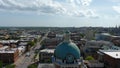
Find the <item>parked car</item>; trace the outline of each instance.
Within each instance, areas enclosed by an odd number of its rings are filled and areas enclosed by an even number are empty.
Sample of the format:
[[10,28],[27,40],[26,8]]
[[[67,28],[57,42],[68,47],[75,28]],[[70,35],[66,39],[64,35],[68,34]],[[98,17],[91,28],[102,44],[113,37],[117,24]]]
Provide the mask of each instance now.
[[26,55],[26,57],[29,57],[30,56],[30,52],[27,52]]

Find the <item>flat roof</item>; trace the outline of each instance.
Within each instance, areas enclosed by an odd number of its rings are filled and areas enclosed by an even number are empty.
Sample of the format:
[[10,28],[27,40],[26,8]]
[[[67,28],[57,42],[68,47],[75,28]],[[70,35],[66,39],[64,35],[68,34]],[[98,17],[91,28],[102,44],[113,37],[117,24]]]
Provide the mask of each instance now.
[[0,48],[0,50],[4,50],[10,46],[4,46]]
[[55,68],[54,64],[50,63],[40,63],[38,66],[38,68]]
[[17,43],[19,41],[17,40],[0,40],[1,43]]
[[120,59],[120,50],[105,50],[107,51],[103,50],[99,50],[102,52],[107,55],[112,57],[116,59]]
[[18,48],[10,48],[12,49],[4,50],[0,50],[0,53],[15,53],[17,49]]
[[19,45],[27,45],[29,43],[25,42],[20,42]]
[[54,50],[56,49],[44,49],[39,52],[41,52],[52,53],[54,53]]
[[103,52],[106,54],[114,58],[119,59],[120,59],[120,52]]
[[22,50],[26,48],[25,46],[20,46],[19,45],[18,50]]
[[103,68],[104,67],[104,63],[102,63],[96,60],[88,60],[90,61],[86,60],[83,62],[87,63],[88,67],[92,67],[95,68],[93,67],[98,68]]

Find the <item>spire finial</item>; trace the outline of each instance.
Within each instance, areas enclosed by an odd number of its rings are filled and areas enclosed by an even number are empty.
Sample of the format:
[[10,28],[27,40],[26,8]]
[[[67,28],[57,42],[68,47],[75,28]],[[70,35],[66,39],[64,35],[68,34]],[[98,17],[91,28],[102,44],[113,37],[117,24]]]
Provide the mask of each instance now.
[[64,37],[64,41],[66,42],[70,42],[70,32],[68,31],[66,31]]

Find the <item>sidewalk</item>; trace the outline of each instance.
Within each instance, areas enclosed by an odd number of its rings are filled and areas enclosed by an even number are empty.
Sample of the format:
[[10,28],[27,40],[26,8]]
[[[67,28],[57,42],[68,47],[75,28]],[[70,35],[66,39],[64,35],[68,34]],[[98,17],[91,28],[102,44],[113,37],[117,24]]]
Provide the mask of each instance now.
[[25,57],[25,53],[24,55],[21,55],[16,62],[13,63],[17,66],[20,65]]

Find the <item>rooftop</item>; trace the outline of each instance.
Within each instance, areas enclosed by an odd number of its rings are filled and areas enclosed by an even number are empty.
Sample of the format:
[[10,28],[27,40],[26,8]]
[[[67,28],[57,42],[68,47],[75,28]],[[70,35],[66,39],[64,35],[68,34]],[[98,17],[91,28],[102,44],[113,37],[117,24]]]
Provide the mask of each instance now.
[[99,51],[107,55],[116,59],[120,59],[120,50],[101,50]]
[[106,35],[111,36],[111,34],[107,33],[101,33],[102,35]]
[[4,43],[2,44],[7,43],[17,43],[19,41],[17,40],[0,40],[0,43]]
[[25,49],[25,46],[20,46],[19,45],[18,50],[22,50]]
[[51,53],[54,53],[54,50],[56,49],[44,49],[39,52]]
[[5,47],[0,48],[0,53],[16,53],[14,52],[18,49],[17,48],[13,48],[7,49],[10,47],[6,46],[3,46]]
[[93,67],[98,68],[103,68],[104,67],[104,63],[102,63],[96,60],[91,60],[89,61],[85,60],[84,62],[86,63],[88,67],[95,68]]
[[4,50],[10,46],[4,46],[0,48],[0,50]]
[[29,43],[25,42],[20,42],[19,45],[23,45],[21,46],[26,45]]
[[43,63],[41,65],[41,62],[38,66],[38,68],[55,68],[53,64]]

